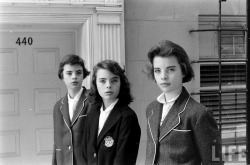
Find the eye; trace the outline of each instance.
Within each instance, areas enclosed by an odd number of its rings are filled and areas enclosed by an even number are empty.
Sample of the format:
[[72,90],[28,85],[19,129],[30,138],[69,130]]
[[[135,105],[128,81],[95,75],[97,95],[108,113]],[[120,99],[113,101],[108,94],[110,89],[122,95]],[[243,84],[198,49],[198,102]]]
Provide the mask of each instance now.
[[75,74],[80,75],[82,74],[82,71],[79,71]]
[[170,73],[175,71],[175,68],[171,68],[166,70],[168,71],[166,72]]
[[114,79],[113,78],[112,83],[116,83],[120,80],[117,79]]
[[155,68],[154,73],[160,73],[160,69],[156,69]]
[[70,76],[71,75],[73,74],[70,72],[65,73]]
[[99,80],[100,83],[105,84],[106,81],[103,79]]

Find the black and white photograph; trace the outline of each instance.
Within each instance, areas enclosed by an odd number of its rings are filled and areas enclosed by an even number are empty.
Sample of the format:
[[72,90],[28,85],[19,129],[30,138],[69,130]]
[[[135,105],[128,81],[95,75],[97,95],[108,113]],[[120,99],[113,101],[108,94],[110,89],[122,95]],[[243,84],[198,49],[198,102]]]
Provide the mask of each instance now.
[[250,53],[250,2],[246,0],[0,0],[0,165],[250,165],[250,102],[249,97],[250,65],[249,61]]

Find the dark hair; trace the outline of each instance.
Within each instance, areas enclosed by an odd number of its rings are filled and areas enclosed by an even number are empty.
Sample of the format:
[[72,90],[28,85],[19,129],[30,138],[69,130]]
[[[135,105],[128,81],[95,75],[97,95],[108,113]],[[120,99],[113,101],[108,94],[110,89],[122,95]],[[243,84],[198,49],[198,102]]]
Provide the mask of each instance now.
[[190,63],[189,58],[187,54],[183,48],[177,44],[174,43],[168,40],[163,40],[156,45],[151,48],[148,53],[148,58],[151,64],[152,65],[147,65],[147,69],[146,73],[148,76],[150,78],[154,80],[155,80],[154,73],[153,61],[156,56],[164,57],[175,56],[177,59],[179,64],[180,64],[182,72],[185,75],[182,80],[183,83],[188,82],[194,77],[194,73]]
[[120,77],[121,84],[120,87],[120,91],[118,95],[119,101],[121,104],[126,105],[130,104],[133,100],[133,98],[131,94],[130,85],[130,84],[125,74],[124,73],[125,71],[121,68],[117,62],[110,60],[104,60],[95,65],[93,69],[93,73],[91,82],[91,86],[89,94],[89,99],[92,104],[98,104],[98,105],[102,104],[102,99],[97,90],[96,80],[97,76],[96,78],[97,71],[100,69],[104,69],[107,70]]
[[65,56],[64,56],[61,61],[59,66],[58,75],[59,79],[63,79],[63,73],[62,73],[64,69],[64,65],[68,64],[71,65],[80,65],[82,67],[83,71],[83,79],[84,79],[91,73],[85,68],[84,61],[81,57],[80,57],[76,55],[72,54],[70,54]]

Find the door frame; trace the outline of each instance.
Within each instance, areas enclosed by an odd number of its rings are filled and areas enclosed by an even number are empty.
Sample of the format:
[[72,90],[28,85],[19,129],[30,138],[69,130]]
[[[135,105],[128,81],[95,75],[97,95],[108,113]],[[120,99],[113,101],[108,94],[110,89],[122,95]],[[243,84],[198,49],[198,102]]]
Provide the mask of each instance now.
[[[45,0],[27,0],[23,1],[17,0],[2,0],[0,3],[0,31],[24,31],[37,30],[31,27],[39,27],[46,31],[47,27],[58,25],[62,27],[73,27],[76,38],[75,44],[76,43],[75,53],[82,57],[85,61],[87,68],[91,71],[94,65],[101,60],[108,59],[115,60],[123,67],[125,67],[125,54],[124,19],[124,4],[123,0],[101,0],[93,2],[85,2],[73,0],[55,0],[51,1]],[[90,77],[89,75],[83,85],[89,88],[90,86]]]

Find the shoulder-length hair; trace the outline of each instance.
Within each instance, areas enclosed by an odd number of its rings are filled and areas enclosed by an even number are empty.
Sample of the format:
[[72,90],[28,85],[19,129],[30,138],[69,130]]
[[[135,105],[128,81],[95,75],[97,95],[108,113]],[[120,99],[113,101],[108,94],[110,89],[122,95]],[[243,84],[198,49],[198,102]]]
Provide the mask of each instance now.
[[93,73],[91,82],[91,86],[89,94],[89,99],[92,104],[98,104],[98,105],[102,104],[102,99],[98,92],[96,83],[97,77],[96,75],[98,70],[100,69],[104,69],[109,71],[114,74],[119,76],[121,84],[120,87],[120,91],[118,95],[119,101],[121,104],[126,105],[130,104],[133,100],[133,98],[131,94],[130,85],[130,84],[125,74],[125,71],[120,67],[118,63],[112,60],[104,60],[95,65],[93,69]]
[[174,56],[178,59],[177,60],[181,67],[182,72],[184,76],[182,80],[183,83],[188,82],[194,77],[194,73],[190,63],[189,58],[185,50],[180,46],[168,40],[163,40],[156,45],[151,48],[148,53],[148,58],[151,64],[146,66],[147,68],[146,74],[147,74],[149,78],[155,80],[154,74],[154,70],[153,61],[156,56],[165,57]]
[[85,67],[84,60],[80,57],[76,55],[72,54],[71,54],[64,56],[61,61],[59,66],[58,75],[59,79],[63,79],[63,73],[64,67],[66,64],[73,65],[80,65],[82,67],[83,71],[83,79],[85,79],[90,73]]

